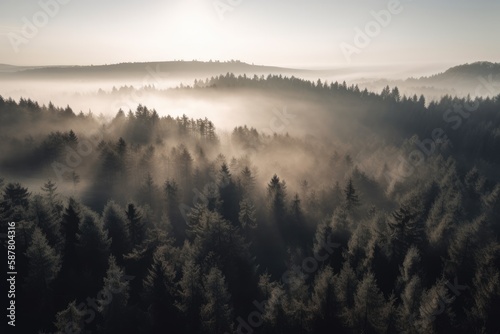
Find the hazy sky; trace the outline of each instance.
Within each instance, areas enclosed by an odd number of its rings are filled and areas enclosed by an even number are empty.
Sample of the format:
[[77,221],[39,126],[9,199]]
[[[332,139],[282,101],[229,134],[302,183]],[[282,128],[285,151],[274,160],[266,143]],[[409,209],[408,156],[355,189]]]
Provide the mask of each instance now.
[[[95,64],[182,59],[186,60],[237,59],[250,63],[285,66],[322,67],[388,64],[457,64],[479,60],[500,61],[500,44],[497,39],[500,28],[500,0],[402,0],[396,14],[392,14],[385,27],[376,22],[370,11],[386,10],[392,0],[360,0],[356,1],[338,0],[116,0],[0,0],[0,63],[19,65],[38,65]],[[364,31],[367,24],[372,28],[369,45],[355,44],[356,27]],[[356,47],[356,53],[351,53],[350,64],[340,45]],[[52,4],[48,10],[52,16],[45,14],[41,3]],[[38,26],[35,32],[28,28],[31,24]],[[60,7],[50,12],[55,2]]]

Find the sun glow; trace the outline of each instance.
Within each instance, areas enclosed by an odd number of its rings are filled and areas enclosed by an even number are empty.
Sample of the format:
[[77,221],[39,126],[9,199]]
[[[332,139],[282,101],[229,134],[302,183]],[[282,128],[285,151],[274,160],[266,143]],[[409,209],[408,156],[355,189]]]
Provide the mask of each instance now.
[[171,12],[170,19],[167,25],[174,45],[185,47],[187,52],[197,52],[205,50],[209,46],[214,44],[217,36],[217,31],[218,19],[213,8],[197,1],[190,0],[182,3],[176,9]]

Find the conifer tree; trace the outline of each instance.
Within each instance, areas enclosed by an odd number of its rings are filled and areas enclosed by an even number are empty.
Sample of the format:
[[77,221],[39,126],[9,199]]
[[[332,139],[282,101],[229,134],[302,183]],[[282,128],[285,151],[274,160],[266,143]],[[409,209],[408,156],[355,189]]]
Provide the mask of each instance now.
[[200,326],[199,318],[199,314],[202,302],[202,290],[200,266],[194,263],[194,261],[189,259],[183,266],[182,271],[182,277],[179,283],[179,289],[178,293],[179,297],[179,301],[176,305],[182,313],[188,332],[194,333],[198,331]]
[[325,266],[318,274],[315,278],[313,286],[313,290],[309,308],[311,313],[311,317],[314,325],[313,329],[315,333],[329,333],[333,331],[340,331],[341,327],[337,318],[339,310],[339,306],[336,297],[334,288],[335,284],[335,277],[332,268],[329,266]]
[[243,228],[255,228],[256,226],[256,211],[255,207],[249,198],[243,198],[241,202],[240,203],[239,222]]
[[500,306],[500,245],[495,241],[491,241],[475,252],[475,258],[477,265],[474,277],[472,281],[472,285],[473,305],[469,313],[469,317],[474,325],[485,332],[490,332],[500,328],[500,320],[496,311]]
[[8,183],[3,189],[3,194],[2,199],[0,202],[0,218],[5,221],[12,221],[19,222],[25,219],[27,210],[29,205],[29,201],[31,194],[29,193],[27,188],[22,187],[20,183]]
[[67,206],[63,214],[63,218],[61,224],[62,232],[64,240],[63,265],[63,270],[67,273],[74,271],[78,267],[76,251],[77,235],[81,221],[80,207],[76,201],[72,198],[70,198]]
[[107,232],[104,228],[102,220],[96,213],[86,210],[82,216],[82,220],[79,226],[79,231],[77,235],[77,251],[80,267],[83,274],[80,278],[82,286],[79,291],[83,295],[94,295],[106,271],[110,250],[111,240],[108,236]]
[[339,303],[340,311],[338,314],[344,324],[347,325],[351,324],[352,318],[351,314],[355,306],[355,297],[358,285],[358,280],[353,270],[346,261],[343,267],[339,274],[337,279],[337,283],[334,288],[336,297]]
[[424,231],[419,220],[419,213],[409,206],[404,203],[399,209],[392,213],[392,221],[388,223],[391,232],[392,250],[397,256],[403,256],[411,245],[421,245],[424,237],[423,235]]
[[29,213],[30,217],[35,223],[43,232],[47,238],[50,245],[56,249],[60,249],[63,242],[60,229],[60,222],[58,218],[56,213],[48,207],[43,199],[40,195],[35,195],[30,203],[30,208]]
[[180,207],[181,197],[180,191],[177,183],[173,180],[169,180],[165,182],[164,190],[166,199],[166,208],[168,219],[169,219],[173,229],[173,235],[180,245],[185,239],[186,237],[186,225],[183,218]]
[[111,252],[115,257],[118,263],[122,263],[123,256],[132,250],[127,218],[120,207],[113,201],[109,201],[104,208],[103,214],[104,228],[107,229],[108,233],[112,240],[110,248]]
[[61,215],[63,210],[63,207],[61,203],[58,199],[57,188],[56,184],[49,179],[44,185],[41,189],[45,194],[46,197],[45,197],[49,204],[51,208],[57,215]]
[[360,202],[357,194],[355,189],[351,178],[350,177],[344,189],[344,204],[347,211],[350,211],[359,206]]
[[450,322],[453,317],[454,319],[452,308],[446,306],[454,300],[444,280],[440,278],[433,286],[423,292],[420,299],[419,316],[416,322],[418,332],[432,333],[436,333],[438,328],[450,328]]
[[286,333],[287,329],[287,317],[285,309],[286,301],[286,295],[282,285],[276,284],[270,284],[269,289],[268,297],[266,300],[263,318],[270,332]]
[[22,187],[20,183],[10,183],[4,188],[3,195],[3,202],[7,202],[8,205],[13,206],[20,206],[27,210],[29,202],[29,198],[31,194],[29,193],[27,188]]
[[30,291],[35,291],[40,289],[45,290],[49,289],[50,285],[56,278],[61,268],[61,261],[60,257],[52,247],[48,243],[46,237],[38,226],[33,232],[31,244],[27,250],[26,255],[28,259],[28,274],[26,277],[26,283],[30,289]]
[[148,310],[151,317],[154,331],[159,333],[168,326],[176,327],[179,316],[177,308],[175,308],[175,290],[174,281],[176,274],[174,269],[171,265],[167,264],[163,258],[161,247],[154,253],[152,265],[148,272],[143,284],[144,288],[144,299],[148,306]]
[[142,220],[142,215],[140,211],[132,202],[127,205],[127,209],[125,213],[128,221],[127,225],[129,228],[130,239],[132,244],[132,247],[136,247],[142,244],[144,240],[146,231],[145,230],[145,226]]
[[386,325],[386,319],[384,315],[385,300],[377,285],[374,275],[372,273],[368,273],[358,285],[355,297],[355,306],[352,313],[352,319],[350,316],[347,322],[358,332],[383,332]]
[[401,303],[397,311],[398,317],[398,327],[400,331],[410,334],[418,333],[418,331],[416,323],[419,318],[420,299],[423,291],[421,281],[418,275],[413,275],[406,281],[404,283],[400,297]]
[[78,143],[78,138],[74,132],[73,130],[70,130],[67,136],[67,141],[68,143],[73,149],[76,148],[76,147]]
[[285,181],[281,181],[279,177],[275,174],[272,178],[270,182],[267,187],[268,199],[268,205],[271,219],[273,219],[276,225],[282,234],[286,233],[289,226],[287,226],[286,195],[286,185]]
[[231,304],[231,296],[227,288],[224,275],[222,273],[218,268],[212,268],[204,279],[203,288],[204,303],[203,304],[200,312],[203,328],[206,333],[211,333],[215,334],[219,333],[232,332],[233,322],[232,318],[233,312]]
[[108,267],[104,280],[104,284],[102,289],[98,295],[100,305],[99,310],[104,318],[104,332],[109,333],[119,333],[130,332],[127,326],[128,322],[124,315],[126,314],[129,297],[129,283],[126,278],[123,269],[118,266],[113,255],[109,256]]
[[248,196],[252,194],[254,190],[255,186],[255,178],[250,169],[247,165],[241,170],[240,177],[243,194],[244,196]]
[[230,221],[233,225],[237,225],[238,221],[240,196],[237,190],[236,184],[233,182],[232,176],[226,163],[223,163],[219,172],[218,179],[219,192],[221,201],[221,213],[224,218]]
[[85,325],[84,317],[84,313],[78,309],[76,305],[76,301],[71,301],[65,309],[57,313],[56,316],[55,326],[59,333],[84,333]]
[[[24,285],[25,289],[16,289],[16,295],[23,296],[24,302],[30,301],[28,305],[24,306],[27,315],[26,320],[35,324],[41,328],[45,327],[49,318],[53,315],[54,309],[54,282],[58,275],[61,267],[60,257],[52,247],[48,243],[42,231],[37,226],[33,233],[31,243],[26,252],[26,256],[28,263],[27,270],[27,274]],[[26,323],[21,326],[26,326]]]

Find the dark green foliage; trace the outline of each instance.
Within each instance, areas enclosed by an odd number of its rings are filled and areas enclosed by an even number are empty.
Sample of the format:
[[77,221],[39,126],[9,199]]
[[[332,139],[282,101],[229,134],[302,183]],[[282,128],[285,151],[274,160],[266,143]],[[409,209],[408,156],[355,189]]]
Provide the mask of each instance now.
[[59,332],[64,333],[70,332],[75,333],[83,333],[85,326],[84,312],[80,311],[76,306],[76,301],[72,301],[72,302],[68,304],[67,308],[57,313],[56,317],[55,326]]
[[255,228],[256,226],[256,219],[255,214],[256,210],[254,205],[253,204],[250,199],[246,198],[245,198],[239,203],[240,209],[238,220],[239,222],[243,228]]
[[224,218],[228,220],[234,225],[238,225],[239,215],[239,209],[240,195],[237,188],[236,184],[233,180],[232,176],[227,165],[223,163],[219,172],[218,178],[218,182],[220,198],[222,202],[221,207],[221,213]]
[[41,189],[45,194],[45,197],[52,210],[59,216],[62,216],[63,206],[61,202],[58,198],[57,187],[55,183],[50,180],[48,180]]
[[179,300],[176,305],[182,313],[183,319],[187,324],[186,326],[187,332],[194,333],[198,331],[201,325],[199,318],[199,311],[201,307],[203,299],[202,293],[203,295],[201,276],[201,268],[191,260],[187,260],[182,269],[182,277],[179,282],[179,292],[178,290]]
[[349,327],[353,328],[355,332],[375,332],[382,333],[386,331],[387,323],[387,314],[385,314],[385,301],[384,297],[377,286],[373,273],[368,273],[360,282],[357,288],[354,304],[354,308],[349,316],[345,317],[345,321],[348,323]]
[[242,169],[240,177],[240,181],[243,193],[243,195],[248,196],[250,196],[253,192],[255,185],[255,178],[248,166],[246,166]]
[[79,204],[72,198],[70,198],[64,211],[61,224],[62,234],[64,239],[63,268],[64,275],[75,276],[79,264],[77,259],[76,250],[77,236],[82,218]]
[[126,278],[123,269],[117,265],[114,256],[109,256],[109,265],[104,278],[103,287],[98,295],[99,311],[102,315],[104,317],[103,332],[108,333],[112,332],[129,333],[133,333],[133,329],[129,327],[130,319],[127,318],[127,306],[129,298],[129,283]]
[[79,225],[78,230],[76,246],[79,268],[81,275],[79,278],[81,286],[80,292],[84,295],[95,295],[99,286],[100,286],[107,267],[110,250],[111,240],[108,236],[107,232],[104,228],[102,220],[97,214],[89,210],[85,210],[82,214],[82,219]]
[[347,211],[351,211],[355,209],[356,207],[360,205],[360,203],[359,198],[353,185],[352,179],[349,179],[344,189],[344,204]]
[[31,219],[43,232],[47,238],[48,241],[51,246],[57,249],[62,248],[63,241],[60,229],[61,222],[59,217],[56,211],[51,209],[50,204],[47,204],[45,200],[39,195],[35,195],[30,203],[29,214]]
[[2,218],[2,220],[15,221],[19,221],[23,219],[25,215],[26,210],[28,209],[30,193],[29,193],[27,188],[22,187],[20,183],[8,183],[3,190],[3,195],[2,199],[0,203],[0,215]]
[[202,321],[202,326],[205,333],[211,333],[215,334],[219,333],[232,332],[233,313],[232,315],[231,297],[227,289],[224,276],[220,270],[216,268],[212,268],[206,277],[203,283],[204,302],[201,308],[200,314]]
[[472,282],[473,305],[470,311],[470,317],[477,327],[487,332],[490,332],[500,328],[500,321],[496,312],[500,306],[500,245],[496,242],[490,242],[476,252],[477,269]]
[[173,231],[173,235],[179,243],[186,238],[186,223],[183,218],[180,206],[181,202],[181,193],[176,182],[172,180],[173,181],[166,181],[164,187],[164,191],[166,199],[166,207],[167,215],[170,221]]
[[340,309],[335,293],[335,288],[336,278],[331,267],[327,266],[321,270],[315,278],[310,304],[310,310],[312,318],[313,328],[312,327],[314,333],[330,333],[333,331],[338,331],[342,329],[338,316]]
[[124,255],[131,251],[132,248],[129,231],[128,221],[120,206],[119,206],[114,202],[110,200],[105,207],[103,213],[104,228],[108,231],[108,234],[112,241],[111,242],[110,250],[120,264],[121,263]]
[[26,278],[26,284],[28,284],[28,288],[31,292],[48,290],[51,284],[56,278],[61,267],[61,259],[54,249],[49,245],[45,236],[39,228],[35,228],[32,238],[31,244],[26,253],[29,265],[28,270],[29,275]]
[[148,205],[152,208],[153,212],[157,212],[160,205],[160,189],[155,183],[151,174],[148,172],[144,178],[138,192],[138,198],[141,205]]
[[28,298],[31,302],[27,305],[21,306],[21,310],[26,312],[28,322],[33,321],[47,326],[50,322],[48,318],[54,314],[54,283],[61,269],[61,262],[60,257],[54,249],[49,245],[45,236],[39,228],[35,228],[32,237],[31,243],[26,252],[26,257],[28,261],[27,275],[24,280],[25,290],[21,293],[22,290],[18,288],[15,294],[19,297]]
[[127,204],[127,209],[125,213],[128,221],[127,227],[129,228],[130,240],[132,244],[132,247],[136,247],[142,244],[144,240],[145,236],[145,225],[142,219],[142,215],[135,205],[132,203]]
[[411,245],[420,245],[423,240],[423,229],[418,219],[420,214],[413,208],[408,205],[404,205],[392,213],[392,221],[388,223],[391,231],[392,249],[396,256],[403,256]]
[[155,253],[153,257],[153,262],[143,282],[144,298],[145,303],[149,305],[148,310],[151,320],[153,331],[155,333],[160,333],[169,325],[175,328],[179,326],[179,311],[175,305],[175,295],[176,291],[174,281],[176,274],[174,268],[163,259],[162,249],[160,248]]
[[281,235],[287,235],[289,227],[287,223],[286,198],[286,181],[281,181],[279,177],[275,174],[271,179],[267,186],[267,196],[269,212],[269,216],[272,221],[276,224],[276,227]]

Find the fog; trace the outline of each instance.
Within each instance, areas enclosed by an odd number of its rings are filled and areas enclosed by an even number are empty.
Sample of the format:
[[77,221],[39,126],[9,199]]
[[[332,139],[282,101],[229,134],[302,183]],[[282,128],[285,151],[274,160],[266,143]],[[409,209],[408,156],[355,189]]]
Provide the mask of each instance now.
[[[67,327],[65,315],[89,297],[105,293],[112,282],[122,284],[119,302],[110,314],[100,310],[95,322],[73,321],[80,330],[114,333],[164,332],[167,327],[182,333],[227,333],[241,325],[240,317],[254,312],[254,300],[264,300],[262,327],[265,332],[309,333],[362,332],[359,321],[368,317],[363,299],[376,300],[367,333],[396,333],[418,327],[417,332],[433,332],[434,324],[453,330],[480,323],[476,328],[494,328],[499,322],[481,307],[494,293],[484,293],[490,279],[480,275],[497,269],[500,201],[500,116],[500,95],[495,95],[497,74],[488,63],[454,69],[429,77],[408,80],[395,72],[323,70],[281,70],[253,73],[229,72],[158,75],[142,78],[136,74],[111,77],[84,71],[82,80],[64,78],[66,70],[45,69],[0,79],[0,219],[18,223],[20,272],[27,278],[19,295],[23,313],[30,317],[26,332],[61,330]],[[437,322],[417,310],[437,308],[434,302],[442,289],[444,279],[458,277],[473,288],[453,305],[474,309],[462,317],[446,317]],[[216,304],[228,310],[222,320],[210,312]],[[416,295],[417,312],[408,307],[407,290]],[[476,266],[468,257],[495,259]],[[333,300],[334,308],[321,311],[327,297]],[[476,90],[478,76],[489,80]],[[408,317],[418,317],[420,322],[408,324]],[[316,261],[312,271],[302,263]],[[484,66],[492,73],[491,78],[480,71]],[[129,283],[123,279],[125,273],[135,278]],[[222,295],[222,299],[210,304],[210,298]],[[296,314],[307,314],[307,323]],[[445,83],[460,79],[456,86]]]
[[[370,95],[378,94],[387,86],[391,85],[390,89],[399,88],[397,100],[422,96],[419,100],[426,106],[448,95],[476,97],[478,92],[485,92],[484,96],[490,96],[493,90],[465,90],[474,86],[473,80],[463,80],[461,84],[448,89],[430,86],[418,86],[420,81],[415,79],[405,79],[405,75],[428,75],[442,64],[411,69],[407,66],[346,68],[300,70],[269,68],[267,72],[242,73],[202,76],[215,73],[213,69],[200,71],[185,69],[186,63],[125,64],[114,66],[24,69],[17,71],[5,70],[0,78],[0,96],[16,100],[28,98],[42,106],[54,105],[93,120],[83,124],[72,120],[65,125],[42,120],[36,120],[36,126],[28,129],[4,128],[4,135],[31,136],[44,136],[67,126],[77,133],[97,132],[101,127],[108,128],[120,109],[126,114],[144,106],[162,117],[208,119],[215,125],[220,139],[221,152],[228,159],[246,157],[258,166],[260,182],[264,184],[271,174],[277,172],[289,179],[294,191],[298,191],[299,185],[313,167],[322,172],[311,181],[317,185],[343,180],[328,175],[328,163],[321,156],[331,156],[335,150],[340,156],[349,155],[356,160],[358,168],[372,177],[378,176],[386,163],[396,161],[399,147],[405,139],[405,130],[398,124],[395,128],[381,115],[374,116],[384,106],[368,102]],[[243,126],[256,129],[263,136],[292,136],[303,146],[302,152],[281,147],[250,152],[240,150],[231,140],[233,129]],[[205,63],[194,62],[195,66],[236,66],[237,71],[248,64],[241,63]],[[174,140],[159,151],[167,152],[184,141]],[[131,69],[122,73],[114,70],[115,66],[124,66]],[[154,175],[159,183],[164,175]],[[365,96],[366,101],[361,101],[358,96]],[[85,74],[74,77],[74,72]],[[184,73],[178,73],[180,67]],[[87,128],[91,122],[93,128]],[[371,145],[366,144],[367,138]]]
[[[316,82],[319,78],[323,83],[346,82],[347,86],[356,85],[362,90],[379,93],[387,86],[398,87],[401,95],[414,96],[424,95],[427,102],[436,101],[446,95],[463,97],[494,96],[500,93],[500,74],[494,73],[493,78],[478,72],[451,78],[452,86],[449,78],[437,79],[448,68],[443,64],[420,66],[403,65],[340,67],[327,69],[315,68],[298,70],[256,66],[239,63],[170,62],[166,63],[123,64],[110,66],[45,68],[0,68],[0,94],[5,98],[30,98],[42,105],[47,105],[51,102],[59,106],[69,105],[76,112],[92,113],[97,116],[102,115],[108,119],[114,116],[120,108],[125,111],[134,110],[140,104],[153,108],[161,115],[181,116],[185,114],[195,118],[210,117],[221,129],[230,130],[236,126],[245,124],[259,128],[269,127],[273,111],[286,109],[293,113],[299,110],[330,108],[307,97],[286,96],[265,92],[257,94],[240,90],[209,94],[202,92],[176,92],[171,89],[181,86],[192,86],[195,80],[203,81],[228,72],[249,77],[279,74],[284,76],[300,78]],[[305,134],[304,119],[290,125],[289,131]],[[309,118],[305,122],[320,126],[324,121],[315,112],[316,124]]]

